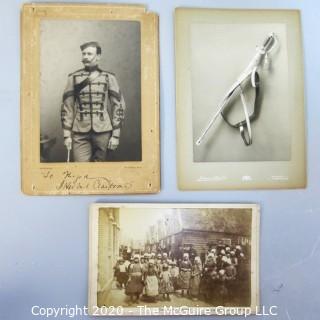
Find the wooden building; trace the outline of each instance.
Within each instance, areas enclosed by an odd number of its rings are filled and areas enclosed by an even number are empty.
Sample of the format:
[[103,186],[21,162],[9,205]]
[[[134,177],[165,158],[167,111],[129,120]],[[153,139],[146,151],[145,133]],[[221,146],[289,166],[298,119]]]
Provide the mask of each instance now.
[[175,214],[165,217],[166,235],[159,240],[159,246],[165,250],[169,250],[172,252],[177,252],[179,247],[183,247],[185,251],[188,251],[191,244],[196,251],[198,255],[206,253],[210,246],[214,246],[220,243],[228,245],[241,245],[248,251],[251,246],[251,211],[247,209],[218,209],[214,208],[192,209],[177,209]]

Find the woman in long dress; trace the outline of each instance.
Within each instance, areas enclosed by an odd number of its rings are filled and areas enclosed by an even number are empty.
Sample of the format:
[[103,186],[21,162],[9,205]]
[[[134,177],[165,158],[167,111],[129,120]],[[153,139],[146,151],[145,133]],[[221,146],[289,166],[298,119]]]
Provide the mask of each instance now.
[[199,256],[196,256],[194,260],[194,264],[192,268],[190,282],[190,286],[189,291],[190,295],[193,300],[197,300],[199,295],[199,291],[201,278],[202,274],[202,264]]
[[218,273],[217,284],[217,295],[216,297],[218,306],[225,306],[226,299],[228,295],[228,290],[226,286],[226,284],[227,278],[225,269],[221,269]]
[[191,276],[192,265],[188,257],[188,254],[186,253],[183,254],[183,259],[180,264],[180,271],[178,281],[179,288],[181,289],[181,296],[184,296],[185,290],[188,295],[188,293],[190,284],[190,280]]
[[145,291],[145,296],[149,302],[155,302],[157,297],[159,294],[158,274],[153,258],[149,260],[148,268],[144,275]]
[[163,294],[163,299],[169,301],[171,301],[170,297],[170,293],[172,293],[174,292],[174,288],[172,283],[169,270],[169,267],[166,263],[162,265],[162,270],[159,277],[160,280],[159,291],[160,294]]
[[139,297],[143,290],[142,273],[142,267],[139,261],[139,256],[134,256],[134,260],[132,265],[131,263],[128,268],[129,280],[128,280],[125,292],[129,297],[130,295],[130,300],[129,305],[131,305],[134,301],[134,297],[136,298],[135,302],[139,302]]
[[179,269],[177,266],[177,263],[174,261],[173,261],[170,263],[171,267],[169,268],[170,278],[173,285],[174,290],[175,292],[178,288],[178,285]]
[[217,270],[213,253],[209,253],[209,255],[208,255],[204,266],[203,275],[201,279],[200,286],[200,292],[204,297],[205,301],[211,301],[211,300],[215,293],[216,280],[217,276]]

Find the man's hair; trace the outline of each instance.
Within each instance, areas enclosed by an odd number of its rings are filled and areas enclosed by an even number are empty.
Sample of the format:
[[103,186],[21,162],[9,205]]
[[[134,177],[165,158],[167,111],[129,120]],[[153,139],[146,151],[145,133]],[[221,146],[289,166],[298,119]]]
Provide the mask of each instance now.
[[99,43],[95,41],[90,41],[92,42],[87,42],[81,45],[80,47],[81,51],[82,51],[88,47],[95,47],[96,49],[97,54],[100,55],[101,55],[102,52],[101,47]]

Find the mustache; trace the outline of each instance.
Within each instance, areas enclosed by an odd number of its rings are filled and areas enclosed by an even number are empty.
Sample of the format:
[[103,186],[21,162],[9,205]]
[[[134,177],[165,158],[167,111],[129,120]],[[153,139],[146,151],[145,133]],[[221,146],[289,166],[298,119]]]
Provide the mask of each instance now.
[[85,62],[90,62],[90,60],[84,59],[82,60],[83,64]]

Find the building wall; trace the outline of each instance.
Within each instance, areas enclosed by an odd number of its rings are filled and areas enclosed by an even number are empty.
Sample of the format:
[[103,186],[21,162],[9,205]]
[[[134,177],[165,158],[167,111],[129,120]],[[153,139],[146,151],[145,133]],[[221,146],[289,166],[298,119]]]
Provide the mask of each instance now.
[[225,245],[226,244],[232,245],[231,244],[236,242],[236,236],[232,235],[228,235],[219,233],[205,232],[193,231],[189,231],[187,232],[183,232],[183,244],[192,244],[195,250],[199,253],[204,251],[205,253],[208,248],[207,244],[211,242],[214,243],[218,243],[218,241],[222,241]]
[[119,223],[119,214],[118,209],[106,208],[100,210],[99,214],[98,241],[98,291],[110,291],[113,279],[113,268],[116,262],[117,257],[119,253],[119,234],[120,230]]
[[250,246],[250,241],[247,237],[231,234],[219,233],[215,232],[195,231],[184,231],[177,234],[170,236],[163,240],[166,245],[171,245],[172,250],[176,249],[181,245],[183,246],[192,244],[194,248],[197,252],[199,254],[208,250],[208,243],[212,242],[214,244],[218,244],[218,241],[222,241],[224,244],[235,245],[239,244],[245,246]]

